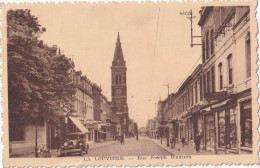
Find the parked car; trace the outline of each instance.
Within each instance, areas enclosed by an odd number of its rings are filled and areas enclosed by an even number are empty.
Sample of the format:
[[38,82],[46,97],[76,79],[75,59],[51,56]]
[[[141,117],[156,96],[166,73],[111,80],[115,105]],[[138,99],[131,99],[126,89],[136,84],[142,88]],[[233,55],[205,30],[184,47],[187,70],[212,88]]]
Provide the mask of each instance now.
[[86,155],[87,154],[89,149],[89,144],[87,142],[86,134],[77,132],[78,133],[71,133],[67,135],[67,142],[66,140],[62,146],[61,144],[61,148],[60,152],[61,156],[67,155],[73,153],[80,153],[78,154],[83,155],[85,151]]

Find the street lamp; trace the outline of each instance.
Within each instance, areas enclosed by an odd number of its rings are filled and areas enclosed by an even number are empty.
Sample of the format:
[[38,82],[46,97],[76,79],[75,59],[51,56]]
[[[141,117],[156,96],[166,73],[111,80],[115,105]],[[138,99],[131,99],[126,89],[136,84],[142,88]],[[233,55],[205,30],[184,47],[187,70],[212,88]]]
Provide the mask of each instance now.
[[33,110],[35,113],[35,127],[36,125],[35,130],[35,157],[38,158],[38,143],[37,145],[38,137],[38,132],[37,134],[38,128],[38,118],[39,110],[39,106],[36,102],[34,105],[33,103]]

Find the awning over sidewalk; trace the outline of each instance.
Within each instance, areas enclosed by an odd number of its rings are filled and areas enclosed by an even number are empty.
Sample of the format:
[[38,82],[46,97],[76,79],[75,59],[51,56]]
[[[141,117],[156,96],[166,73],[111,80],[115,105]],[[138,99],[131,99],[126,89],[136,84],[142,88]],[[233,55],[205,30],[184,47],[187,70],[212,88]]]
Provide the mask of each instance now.
[[80,121],[79,119],[73,117],[69,117],[71,120],[82,133],[90,133],[86,128]]

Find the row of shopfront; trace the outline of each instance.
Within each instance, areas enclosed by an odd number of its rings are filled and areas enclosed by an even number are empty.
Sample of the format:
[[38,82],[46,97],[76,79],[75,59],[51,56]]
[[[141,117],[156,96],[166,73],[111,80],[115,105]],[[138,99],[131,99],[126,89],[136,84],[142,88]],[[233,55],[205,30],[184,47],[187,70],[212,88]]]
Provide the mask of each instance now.
[[159,136],[168,138],[173,137],[177,139],[177,143],[181,142],[182,138],[185,138],[185,144],[191,146],[195,146],[194,142],[194,138],[197,133],[199,133],[201,142],[200,143],[201,149],[218,153],[231,153],[252,152],[252,113],[251,92],[251,88],[239,94],[228,94],[227,92],[217,93],[212,93],[208,95],[206,99],[200,104],[196,105],[184,112],[179,115],[169,119],[161,123],[158,128],[158,132]]
[[114,137],[117,136],[118,129],[120,129],[118,124],[112,121],[108,120],[107,122],[90,120],[85,122],[85,123],[80,121],[78,118],[73,117],[69,117],[69,119],[70,119],[68,123],[69,129],[69,133],[73,132],[77,132],[80,131],[87,134],[87,138],[90,144],[91,143],[95,143],[108,140],[112,140],[116,138]]

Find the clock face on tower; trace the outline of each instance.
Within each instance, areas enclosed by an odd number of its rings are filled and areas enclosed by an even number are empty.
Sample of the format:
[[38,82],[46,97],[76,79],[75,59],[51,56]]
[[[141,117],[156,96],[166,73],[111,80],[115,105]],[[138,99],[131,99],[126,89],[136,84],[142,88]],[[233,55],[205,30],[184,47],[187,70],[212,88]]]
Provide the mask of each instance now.
[[116,95],[120,95],[121,93],[121,89],[117,89],[116,91]]

